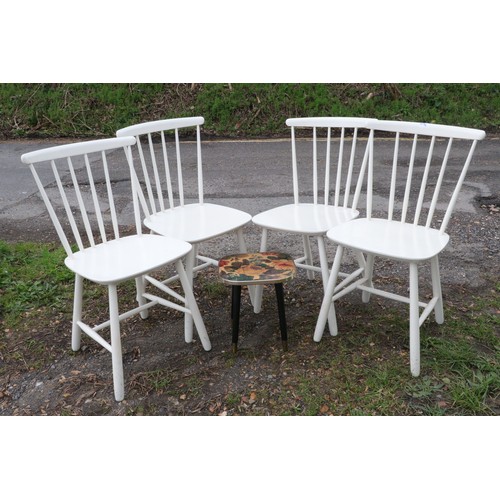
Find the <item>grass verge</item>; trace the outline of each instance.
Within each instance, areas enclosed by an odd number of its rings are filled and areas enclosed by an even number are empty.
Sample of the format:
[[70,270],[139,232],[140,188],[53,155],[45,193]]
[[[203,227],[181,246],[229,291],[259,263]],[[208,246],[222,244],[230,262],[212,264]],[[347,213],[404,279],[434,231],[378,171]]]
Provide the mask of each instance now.
[[[308,304],[316,294],[316,286],[305,279],[293,289],[298,302],[288,306],[291,326],[291,349],[284,354],[279,346],[274,306],[269,293],[263,308],[269,312],[268,318],[246,312],[240,351],[236,357],[217,347],[207,360],[191,351],[185,355],[178,351],[174,367],[161,354],[161,364],[146,365],[129,376],[128,390],[131,399],[142,402],[126,407],[126,414],[207,414],[250,415],[495,415],[499,413],[500,374],[499,365],[499,284],[475,296],[455,294],[445,312],[446,322],[441,326],[428,319],[422,328],[421,349],[423,373],[418,379],[410,376],[406,312],[396,306],[385,307],[375,299],[363,307],[346,301],[338,306],[340,335],[334,338],[326,336],[320,344],[312,343],[310,334],[314,326],[317,311]],[[69,356],[72,292],[72,277],[63,264],[63,252],[55,246],[43,244],[9,244],[1,242],[0,246],[1,276],[0,304],[2,308],[0,339],[0,381],[35,372],[41,380],[49,365]],[[212,332],[217,325],[230,325],[224,314],[228,303],[227,290],[214,286],[209,274],[197,282],[203,290],[198,303]],[[68,404],[52,412],[60,414],[84,414],[101,411],[113,412],[113,404],[105,403],[105,410],[86,411],[82,402],[92,400],[92,390],[85,386],[85,375],[74,376],[63,372],[60,380],[71,381],[84,393],[73,406]],[[86,298],[91,304],[92,314],[105,314],[105,287],[89,288]],[[137,321],[124,329],[125,335],[143,337],[158,329],[154,317],[145,322]],[[141,348],[133,345],[125,354],[126,359],[139,360]],[[249,347],[249,339],[257,335],[260,329],[263,340]],[[99,386],[98,377],[93,373],[86,376],[94,386]],[[92,347],[88,352],[94,357],[99,356],[99,349]],[[106,377],[104,391],[111,392]],[[134,296],[132,286],[126,295]],[[7,393],[4,385],[0,392]]]
[[498,132],[500,128],[500,83],[470,84],[466,83],[402,84],[349,83],[345,84],[258,83],[150,84],[90,84],[76,83],[28,84],[6,83],[0,85],[0,137],[7,139],[30,137],[66,137],[71,138],[113,136],[117,129],[139,122],[182,116],[205,116],[204,135],[218,137],[257,137],[289,134],[285,122],[286,118],[300,116],[365,116],[373,118],[432,122],[485,129],[490,132]]

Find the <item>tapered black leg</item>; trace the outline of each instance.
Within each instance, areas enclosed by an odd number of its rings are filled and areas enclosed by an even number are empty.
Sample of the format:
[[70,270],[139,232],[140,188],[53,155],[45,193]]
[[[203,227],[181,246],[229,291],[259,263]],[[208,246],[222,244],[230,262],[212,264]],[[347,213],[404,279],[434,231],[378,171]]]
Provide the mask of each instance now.
[[231,309],[232,315],[232,344],[233,352],[237,352],[237,348],[239,329],[240,307],[241,303],[241,285],[232,285],[232,305]]
[[288,350],[287,343],[287,329],[285,311],[284,297],[283,284],[278,282],[275,286],[278,307],[279,321],[280,325],[281,335],[283,350],[286,351]]

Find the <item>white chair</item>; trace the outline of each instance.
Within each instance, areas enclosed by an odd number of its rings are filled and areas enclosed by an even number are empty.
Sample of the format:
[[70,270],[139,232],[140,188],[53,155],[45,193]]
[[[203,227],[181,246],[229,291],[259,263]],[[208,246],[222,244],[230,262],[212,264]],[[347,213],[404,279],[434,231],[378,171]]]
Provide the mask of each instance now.
[[[236,232],[240,253],[247,253],[246,245],[244,240],[243,227],[251,221],[251,216],[243,211],[213,203],[205,203],[204,197],[200,126],[204,123],[204,117],[188,117],[162,120],[133,125],[117,131],[117,137],[133,136],[137,139],[134,164],[139,181],[137,185],[145,226],[156,234],[177,238],[190,243],[193,247],[186,260],[186,271],[191,284],[196,272],[209,265],[218,266],[218,260],[201,254],[200,245],[228,233]],[[185,335],[186,342],[192,342],[192,317],[186,314]],[[186,134],[195,132],[195,141],[181,140],[179,130]],[[189,175],[189,170],[194,170],[197,176]],[[174,280],[177,276],[173,276],[168,282]]]
[[[81,332],[85,333],[111,353],[115,399],[120,402],[124,397],[123,365],[120,332],[120,321],[138,313],[144,315],[149,308],[158,304],[192,315],[204,350],[211,350],[211,345],[190,284],[181,260],[191,251],[191,245],[181,240],[159,236],[141,234],[141,220],[136,218],[137,234],[121,237],[110,174],[111,162],[123,150],[130,155],[129,148],[136,140],[131,137],[98,140],[52,147],[24,154],[21,158],[22,162],[29,165],[44,202],[63,246],[67,253],[65,264],[75,275],[75,283],[72,334],[72,350],[80,350]],[[82,322],[83,279],[108,286],[110,320],[93,327]],[[118,308],[117,285],[126,280],[136,279],[138,307],[120,314]],[[149,273],[169,263],[175,266],[184,290],[185,297],[158,282]],[[145,291],[145,280],[176,300],[176,303]],[[42,183],[38,171],[45,175],[52,171],[53,184]],[[110,331],[110,343],[105,339],[100,332],[109,326]],[[138,200],[134,190],[130,190],[136,206]],[[119,160],[127,162],[124,154]]]
[[[291,129],[292,163],[292,176],[294,203],[276,207],[256,215],[252,219],[254,223],[262,228],[261,251],[266,251],[268,246],[268,231],[283,232],[303,237],[304,254],[294,260],[297,267],[307,270],[307,275],[311,280],[316,272],[321,273],[324,289],[328,281],[329,269],[325,243],[325,235],[330,228],[356,218],[359,214],[358,207],[368,156],[367,140],[363,141],[358,137],[358,129],[367,127],[371,120],[364,118],[334,117],[289,118],[286,123]],[[262,300],[262,286],[255,286],[254,311],[260,313]],[[319,266],[314,264],[310,241],[311,236],[316,239],[319,256]],[[309,140],[296,138],[296,128],[307,129]],[[334,328],[335,318],[333,309],[329,318]],[[363,256],[359,253],[358,258],[363,260]]]
[[[420,375],[420,327],[433,310],[437,324],[444,323],[444,317],[438,257],[450,240],[446,230],[477,143],[485,137],[485,133],[480,130],[434,124],[388,121],[378,121],[371,124],[372,132],[370,143],[367,195],[367,217],[347,222],[328,231],[327,237],[338,245],[332,269],[314,333],[314,340],[320,342],[333,302],[353,290],[362,290],[362,302],[368,302],[372,293],[409,304],[409,328],[410,366],[413,376]],[[375,257],[389,258],[409,265],[409,297],[377,288],[373,284],[373,270]],[[345,248],[367,254],[366,267],[337,284],[338,274]],[[432,299],[427,303],[419,301],[418,265],[430,262]],[[384,200],[382,207],[379,200]],[[355,280],[362,273],[362,277]]]

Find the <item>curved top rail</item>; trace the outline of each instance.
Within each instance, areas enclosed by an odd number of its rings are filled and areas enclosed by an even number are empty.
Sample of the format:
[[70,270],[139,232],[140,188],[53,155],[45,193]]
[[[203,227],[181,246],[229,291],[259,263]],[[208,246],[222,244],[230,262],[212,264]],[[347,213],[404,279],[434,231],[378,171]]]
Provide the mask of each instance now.
[[26,164],[31,164],[37,162],[53,160],[73,156],[114,149],[135,144],[136,140],[134,137],[129,137],[100,139],[84,142],[61,145],[38,150],[23,154],[21,157],[21,161]]
[[374,121],[378,121],[370,118],[354,117],[301,117],[297,118],[290,118],[286,120],[286,126],[305,127],[339,127],[366,128]]
[[399,121],[379,120],[373,122],[369,128],[375,130],[413,134],[431,136],[477,140],[483,140],[486,134],[483,130],[455,126],[427,123],[409,122]]
[[176,129],[193,126],[201,125],[205,122],[203,117],[186,117],[184,118],[177,118],[153,121],[129,126],[121,129],[116,132],[117,137],[129,136],[130,135],[135,136],[144,134],[157,132]]

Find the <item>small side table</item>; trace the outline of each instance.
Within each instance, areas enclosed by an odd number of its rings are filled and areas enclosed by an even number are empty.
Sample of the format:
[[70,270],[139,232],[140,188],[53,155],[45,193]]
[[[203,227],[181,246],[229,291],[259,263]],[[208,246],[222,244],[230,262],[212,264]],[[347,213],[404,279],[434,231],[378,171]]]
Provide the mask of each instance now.
[[231,310],[232,326],[232,340],[233,352],[237,352],[241,297],[241,285],[257,285],[274,284],[276,293],[283,351],[287,351],[287,331],[284,301],[283,282],[294,277],[296,272],[296,267],[294,261],[289,255],[278,252],[261,252],[257,253],[250,253],[230,255],[219,260],[219,274],[223,282],[232,286],[232,306]]

